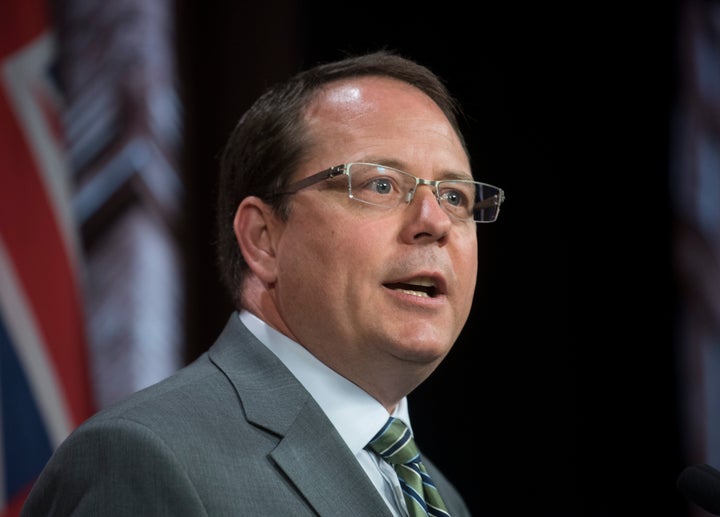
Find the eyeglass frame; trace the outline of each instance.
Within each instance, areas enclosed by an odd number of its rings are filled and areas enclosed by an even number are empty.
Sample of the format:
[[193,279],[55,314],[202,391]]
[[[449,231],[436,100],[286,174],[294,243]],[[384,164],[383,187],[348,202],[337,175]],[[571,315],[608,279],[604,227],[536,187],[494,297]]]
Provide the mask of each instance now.
[[[364,165],[391,169],[415,179],[415,185],[406,195],[408,204],[413,200],[418,186],[423,185],[431,186],[438,203],[446,214],[462,221],[462,218],[449,212],[444,208],[440,198],[438,186],[442,183],[457,182],[473,184],[493,188],[499,193],[477,203],[491,201],[497,207],[494,219],[487,221],[480,221],[473,219],[467,219],[477,223],[492,223],[497,221],[501,206],[505,199],[504,190],[496,186],[486,183],[473,180],[461,179],[450,179],[430,180],[419,177],[396,168],[376,163],[362,162],[347,162],[326,169],[290,184],[286,190],[273,193],[268,197],[276,197],[294,194],[301,190],[326,180],[334,178],[340,175],[348,176],[348,198],[373,206],[384,207],[386,205],[378,205],[353,196],[351,191],[350,172],[352,165]],[[386,208],[392,208],[389,204]]]

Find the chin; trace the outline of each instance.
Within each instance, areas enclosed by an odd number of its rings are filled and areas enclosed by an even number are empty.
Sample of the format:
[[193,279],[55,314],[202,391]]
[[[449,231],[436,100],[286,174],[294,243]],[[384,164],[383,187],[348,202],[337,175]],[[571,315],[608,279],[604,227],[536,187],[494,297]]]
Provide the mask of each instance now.
[[425,341],[411,342],[405,341],[396,344],[397,350],[396,356],[404,360],[422,364],[426,364],[439,363],[447,354],[451,348],[446,342],[440,343],[436,341],[431,342]]

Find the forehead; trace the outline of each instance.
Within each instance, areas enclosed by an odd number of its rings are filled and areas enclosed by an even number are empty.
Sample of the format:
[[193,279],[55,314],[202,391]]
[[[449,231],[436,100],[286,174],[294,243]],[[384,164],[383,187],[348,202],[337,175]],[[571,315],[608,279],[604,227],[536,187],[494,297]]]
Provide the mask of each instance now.
[[399,163],[422,163],[439,162],[431,165],[467,170],[469,166],[467,154],[455,129],[438,105],[418,88],[396,79],[378,76],[369,76],[339,80],[326,85],[309,106],[305,119],[312,142],[311,163],[310,169],[319,169],[349,161],[364,161],[369,156],[383,156]]
[[382,76],[363,76],[334,81],[327,84],[321,89],[310,104],[306,113],[307,117],[327,115],[360,116],[377,112],[387,107],[389,103],[398,108],[421,108],[436,111],[444,117],[443,113],[433,100],[417,88],[407,83],[393,78]]

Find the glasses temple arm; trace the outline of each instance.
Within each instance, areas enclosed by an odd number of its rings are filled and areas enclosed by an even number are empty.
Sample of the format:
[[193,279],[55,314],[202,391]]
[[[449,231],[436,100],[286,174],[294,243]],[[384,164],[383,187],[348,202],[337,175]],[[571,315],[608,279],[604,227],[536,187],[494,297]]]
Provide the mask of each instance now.
[[286,191],[278,192],[274,195],[288,195],[293,194],[302,189],[324,180],[329,179],[344,173],[345,169],[345,165],[341,165],[326,169],[318,173],[298,181],[290,185]]
[[496,206],[500,206],[504,201],[504,194],[501,190],[501,192],[490,197],[479,201],[475,203],[475,209],[482,209],[491,207]]

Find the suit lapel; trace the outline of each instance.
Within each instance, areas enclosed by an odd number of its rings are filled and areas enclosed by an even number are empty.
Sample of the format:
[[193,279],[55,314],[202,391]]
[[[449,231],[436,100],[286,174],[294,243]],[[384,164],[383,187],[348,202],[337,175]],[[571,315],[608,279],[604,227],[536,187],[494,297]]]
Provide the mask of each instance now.
[[216,342],[209,351],[209,358],[230,380],[242,402],[243,410],[248,421],[280,436],[284,435],[292,424],[300,408],[306,404],[310,395],[275,355],[254,337],[239,320],[237,313],[233,313],[225,328]]
[[218,340],[209,351],[209,357],[228,377],[233,384],[241,400],[248,421],[281,437],[271,457],[319,515],[366,515],[391,516],[390,511],[354,456],[317,403],[284,365],[240,323],[237,313],[233,313]]
[[349,449],[314,400],[310,400],[307,406],[298,413],[297,419],[271,455],[281,469],[293,482],[320,515],[391,515],[383,500]]

